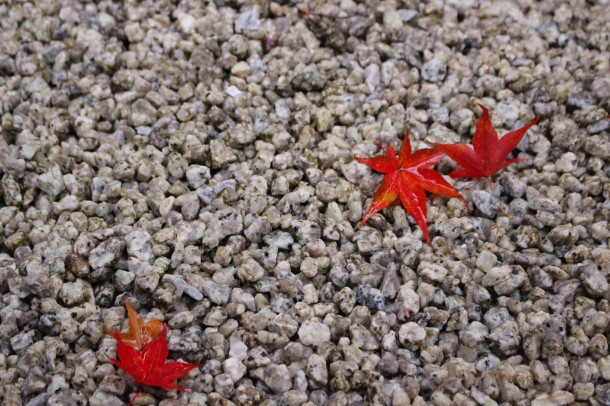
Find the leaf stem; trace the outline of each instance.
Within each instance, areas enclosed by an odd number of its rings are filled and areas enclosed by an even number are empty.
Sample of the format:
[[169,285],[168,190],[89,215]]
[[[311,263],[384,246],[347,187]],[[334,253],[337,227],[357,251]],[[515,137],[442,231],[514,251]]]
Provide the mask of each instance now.
[[502,213],[512,221],[513,217],[506,209],[504,204],[500,201],[499,196],[495,196],[495,194],[493,184],[491,181],[491,177],[487,177],[488,186],[489,186],[491,194],[498,199],[499,203],[499,208]]
[[511,220],[512,220],[513,216],[507,211],[504,204],[502,203],[501,202],[499,208],[502,213]]
[[128,406],[130,406],[135,400],[139,395],[141,392],[142,394],[142,386],[139,386],[138,390],[134,396],[132,397],[127,405]]

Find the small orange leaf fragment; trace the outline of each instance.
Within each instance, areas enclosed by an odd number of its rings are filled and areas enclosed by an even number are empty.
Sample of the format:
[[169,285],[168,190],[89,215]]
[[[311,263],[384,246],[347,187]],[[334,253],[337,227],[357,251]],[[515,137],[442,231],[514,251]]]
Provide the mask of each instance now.
[[142,349],[149,343],[159,337],[163,329],[163,322],[153,319],[149,321],[145,322],[143,320],[133,308],[127,300],[125,304],[128,314],[130,331],[126,333],[119,333],[118,335],[124,344],[136,349]]

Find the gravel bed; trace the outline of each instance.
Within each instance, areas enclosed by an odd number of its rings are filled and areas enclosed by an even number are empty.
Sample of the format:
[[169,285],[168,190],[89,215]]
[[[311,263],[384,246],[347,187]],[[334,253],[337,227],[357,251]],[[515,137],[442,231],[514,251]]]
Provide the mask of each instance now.
[[[307,1],[298,2],[166,0],[118,1],[37,0],[0,3],[0,399],[3,405],[123,405],[139,388],[105,356],[115,356],[116,341],[103,332],[128,328],[124,302],[129,299],[143,317],[166,321],[171,359],[205,363],[179,382],[190,394],[147,387],[134,405],[253,405],[610,405],[610,288],[610,135],[610,1],[554,0]],[[410,130],[413,149],[426,148],[425,140],[444,143],[470,142],[481,102],[502,134],[541,116],[514,154],[528,161],[510,166],[493,179],[493,194],[484,181],[451,181],[475,207],[469,214],[459,200],[431,196],[427,210],[432,246],[426,244],[418,227],[399,204],[358,225],[382,177],[352,157],[379,155],[377,143],[399,145],[406,129]],[[437,168],[446,175],[456,165],[445,158]]]

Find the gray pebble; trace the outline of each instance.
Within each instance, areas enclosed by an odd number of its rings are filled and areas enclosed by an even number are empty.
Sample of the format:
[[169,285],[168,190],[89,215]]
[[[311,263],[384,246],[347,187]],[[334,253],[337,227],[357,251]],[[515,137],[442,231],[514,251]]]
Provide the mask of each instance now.
[[435,58],[430,60],[423,65],[421,69],[421,74],[423,79],[430,82],[441,82],[445,78],[447,71],[447,67],[445,63],[438,59]]
[[117,238],[110,238],[100,244],[89,253],[88,261],[90,266],[94,269],[99,269],[110,265],[120,257],[125,247],[125,243],[121,240]]
[[186,171],[186,175],[189,186],[190,186],[194,189],[200,188],[202,186],[210,179],[210,172],[209,168],[204,166],[198,165],[191,165]]
[[521,286],[528,281],[527,275],[520,266],[514,266],[502,265],[504,266],[495,267],[488,271],[481,281],[484,286],[493,288],[497,294],[502,295],[510,294]]
[[306,345],[317,346],[321,345],[329,340],[330,340],[330,330],[328,326],[315,320],[308,320],[303,322],[301,326],[298,331],[298,335],[301,342]]
[[241,33],[252,30],[257,30],[260,24],[259,15],[259,11],[257,7],[253,7],[253,8],[242,13],[238,17],[235,22],[235,32]]
[[52,196],[56,196],[60,194],[65,188],[62,173],[60,167],[56,164],[52,164],[48,171],[38,176],[36,183],[36,186],[46,193]]
[[499,207],[499,203],[497,199],[490,193],[484,190],[478,190],[472,193],[473,202],[476,208],[486,217],[491,218],[495,217],[496,214]]
[[284,393],[292,388],[292,383],[290,377],[289,371],[286,365],[279,364],[269,364],[266,369],[265,374],[265,384],[276,393]]

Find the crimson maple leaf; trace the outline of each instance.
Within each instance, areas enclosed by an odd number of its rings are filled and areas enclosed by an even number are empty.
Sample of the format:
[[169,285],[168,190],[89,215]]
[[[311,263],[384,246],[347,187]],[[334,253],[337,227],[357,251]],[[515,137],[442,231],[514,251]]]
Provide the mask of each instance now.
[[142,349],[147,344],[159,336],[163,328],[163,322],[155,319],[145,322],[141,318],[128,301],[126,301],[125,304],[128,314],[130,331],[126,333],[119,333],[119,336],[124,343],[136,349]]
[[455,170],[448,175],[453,178],[469,177],[474,178],[490,178],[497,172],[510,164],[525,160],[517,158],[505,160],[507,156],[519,143],[529,128],[539,122],[540,116],[523,127],[506,134],[500,139],[491,122],[488,110],[480,104],[483,113],[477,121],[472,141],[474,149],[465,144],[459,143],[449,145],[445,144],[429,143],[447,155],[462,167]]
[[[166,325],[164,324],[163,329],[159,337],[151,341],[141,350],[135,349],[123,341],[119,333],[115,332],[114,337],[117,341],[117,352],[118,360],[107,356],[112,363],[133,377],[136,382],[142,385],[159,387],[167,389],[176,389],[183,392],[187,391],[178,385],[176,380],[185,375],[192,369],[202,366],[202,364],[192,364],[174,361],[166,362],[169,352],[166,339]],[[138,391],[130,403],[137,397],[140,392]]]
[[401,145],[398,158],[396,157],[394,148],[389,144],[386,155],[370,158],[354,158],[360,162],[368,165],[375,170],[385,174],[381,184],[376,192],[369,209],[361,222],[362,225],[375,213],[387,207],[399,198],[408,213],[413,217],[420,227],[425,238],[430,245],[430,238],[428,233],[426,221],[427,217],[426,198],[425,191],[441,195],[459,198],[465,202],[464,198],[436,171],[428,168],[438,163],[444,155],[441,151],[429,148],[421,149],[412,154],[408,130]]

